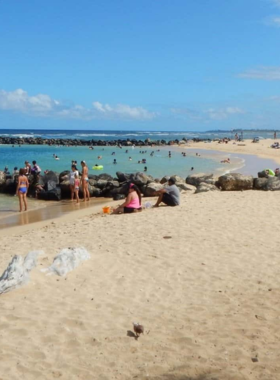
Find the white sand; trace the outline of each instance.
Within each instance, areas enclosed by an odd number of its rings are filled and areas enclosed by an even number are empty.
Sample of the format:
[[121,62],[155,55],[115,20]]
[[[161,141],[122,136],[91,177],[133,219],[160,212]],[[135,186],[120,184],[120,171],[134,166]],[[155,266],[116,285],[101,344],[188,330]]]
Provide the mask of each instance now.
[[275,140],[269,139],[262,139],[257,143],[252,143],[252,140],[244,140],[243,142],[239,142],[231,141],[226,144],[224,143],[220,143],[213,141],[209,143],[200,142],[198,143],[189,143],[187,148],[196,149],[201,149],[212,150],[229,153],[240,153],[245,154],[256,155],[260,157],[274,160],[280,164],[280,149],[274,149],[270,147],[274,142],[280,142],[280,139]]
[[[162,207],[128,215],[84,215],[78,212],[45,225],[31,225],[1,232],[0,272],[4,270],[14,253],[24,255],[34,249],[44,249],[45,255],[39,258],[39,265],[31,274],[31,282],[22,288],[0,296],[1,305],[0,322],[1,333],[0,360],[0,380],[90,379],[215,380],[240,379],[278,380],[280,372],[279,328],[280,324],[280,261],[278,237],[280,226],[280,211],[279,192],[247,192],[204,193],[195,195],[186,194],[182,195],[182,205],[174,208]],[[63,278],[42,274],[40,269],[49,265],[60,248],[83,246],[91,253],[91,259]],[[142,323],[148,333],[136,340],[127,335],[133,321]],[[255,356],[259,362],[251,362]]]

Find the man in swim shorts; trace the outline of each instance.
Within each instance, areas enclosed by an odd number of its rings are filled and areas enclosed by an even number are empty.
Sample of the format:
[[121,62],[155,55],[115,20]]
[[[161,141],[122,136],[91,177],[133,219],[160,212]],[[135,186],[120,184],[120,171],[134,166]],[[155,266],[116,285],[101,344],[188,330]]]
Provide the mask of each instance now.
[[159,207],[160,203],[163,203],[167,205],[172,207],[177,206],[180,204],[180,192],[178,188],[175,184],[175,180],[172,176],[168,181],[168,186],[154,193],[154,195],[158,195],[159,196],[157,201],[154,207]]

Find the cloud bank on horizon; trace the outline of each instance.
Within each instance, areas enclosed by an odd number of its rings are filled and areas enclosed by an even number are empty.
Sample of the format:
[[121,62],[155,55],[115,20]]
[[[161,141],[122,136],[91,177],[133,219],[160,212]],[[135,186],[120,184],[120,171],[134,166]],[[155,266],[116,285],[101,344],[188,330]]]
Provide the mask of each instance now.
[[48,95],[44,94],[38,94],[34,96],[29,96],[27,92],[21,89],[17,89],[9,92],[0,89],[0,109],[2,110],[20,112],[31,116],[48,117],[85,120],[91,120],[101,118],[106,118],[145,120],[153,119],[157,113],[153,113],[141,107],[130,107],[129,105],[119,104],[114,107],[104,103],[104,105],[97,101],[92,103],[93,107],[91,108],[86,108],[80,105],[74,105],[68,106],[57,100],[53,99]]
[[[33,126],[43,120],[45,126],[60,128],[63,121],[73,128],[80,127],[101,129],[133,128],[191,130],[247,128],[278,128],[280,89],[280,60],[278,56],[278,43],[280,35],[280,0],[248,0],[244,2],[226,2],[222,0],[209,0],[209,13],[199,3],[180,0],[159,3],[143,0],[138,4],[125,0],[121,6],[109,0],[105,0],[100,4],[93,4],[87,0],[81,0],[78,6],[75,0],[71,0],[66,4],[56,4],[56,17],[53,13],[54,0],[43,5],[37,4],[11,4],[7,2],[0,4],[0,71],[2,75],[0,85],[0,123],[10,128],[20,128],[22,120]],[[127,13],[122,12],[122,7],[126,7]]]

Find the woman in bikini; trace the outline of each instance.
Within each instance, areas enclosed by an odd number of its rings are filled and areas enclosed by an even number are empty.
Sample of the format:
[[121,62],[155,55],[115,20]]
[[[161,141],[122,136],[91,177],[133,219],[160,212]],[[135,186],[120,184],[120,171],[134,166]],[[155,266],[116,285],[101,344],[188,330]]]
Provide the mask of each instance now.
[[22,212],[23,210],[23,204],[26,212],[27,210],[27,201],[26,197],[29,185],[29,183],[28,179],[25,175],[25,169],[21,168],[19,172],[18,183],[17,187],[17,191],[16,191],[19,198],[19,202],[20,210],[18,211]]
[[82,182],[82,186],[84,198],[83,202],[84,201],[88,201],[90,200],[90,196],[88,188],[88,180],[89,182],[88,175],[88,168],[85,161],[81,161],[82,171],[82,176],[81,178]]
[[129,186],[128,193],[125,202],[112,212],[114,214],[131,213],[135,212],[142,211],[141,202],[141,193],[139,189],[135,184],[131,183]]

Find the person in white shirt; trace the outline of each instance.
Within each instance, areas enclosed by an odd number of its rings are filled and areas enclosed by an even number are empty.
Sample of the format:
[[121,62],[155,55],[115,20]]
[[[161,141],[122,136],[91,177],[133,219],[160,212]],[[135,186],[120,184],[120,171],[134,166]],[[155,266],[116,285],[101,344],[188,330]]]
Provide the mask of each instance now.
[[75,200],[74,199],[75,187],[75,175],[79,176],[79,173],[77,169],[76,165],[72,165],[71,168],[71,170],[69,174],[69,179],[71,194],[71,201]]

